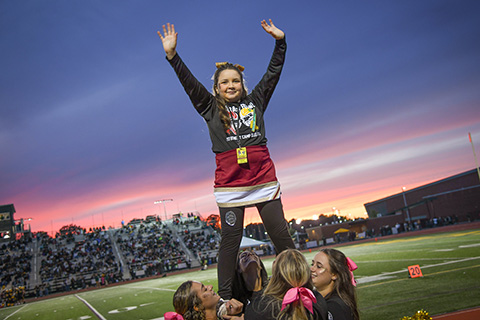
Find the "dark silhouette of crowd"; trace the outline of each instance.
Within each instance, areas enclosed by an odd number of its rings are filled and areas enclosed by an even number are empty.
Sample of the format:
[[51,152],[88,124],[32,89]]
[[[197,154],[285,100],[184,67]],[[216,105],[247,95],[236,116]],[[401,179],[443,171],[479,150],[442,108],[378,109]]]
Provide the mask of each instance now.
[[25,303],[25,287],[21,286],[13,288],[4,290],[3,288],[0,294],[0,308],[9,307],[9,306],[13,306],[20,303]]
[[1,307],[13,305],[18,301],[23,301],[25,294],[25,287],[29,280],[31,269],[32,254],[28,248],[31,239],[22,239],[7,243],[2,244],[0,247],[0,285],[1,291],[0,295],[1,299],[0,305]]
[[192,251],[194,254],[198,255],[202,252],[207,251],[218,250],[219,245],[216,239],[214,234],[208,234],[207,236],[203,230],[199,232],[185,232],[185,235],[183,236],[183,240],[188,249]]
[[137,227],[131,227],[123,228],[117,235],[117,243],[128,265],[131,277],[135,279],[139,276],[150,276],[178,269],[179,264],[186,262],[186,254],[181,248],[178,238],[174,236],[173,231],[167,228],[165,224],[156,223],[147,225],[141,224]]
[[100,228],[92,230],[89,234],[78,230],[64,234],[63,233],[54,238],[42,236],[36,240],[40,242],[41,263],[39,272],[42,283],[51,282],[55,285],[56,291],[67,291],[78,288],[85,288],[88,284],[88,280],[93,285],[92,279],[96,278],[95,285],[101,282],[101,278],[110,278],[113,282],[119,277],[117,275],[120,270],[119,266],[113,254],[112,245],[109,236],[105,230]]
[[[11,242],[0,244],[1,298],[0,306],[4,307],[22,303],[25,298],[41,297],[54,293],[105,286],[113,283],[150,276],[161,275],[181,269],[204,265],[202,251],[218,250],[218,239],[214,236],[215,232],[195,215],[190,213],[185,217],[179,217],[168,223],[164,223],[158,219],[134,219],[133,223],[124,225],[119,229],[94,228],[89,230],[72,224],[61,228],[53,238],[45,232],[39,232]],[[186,246],[195,240],[195,246]]]

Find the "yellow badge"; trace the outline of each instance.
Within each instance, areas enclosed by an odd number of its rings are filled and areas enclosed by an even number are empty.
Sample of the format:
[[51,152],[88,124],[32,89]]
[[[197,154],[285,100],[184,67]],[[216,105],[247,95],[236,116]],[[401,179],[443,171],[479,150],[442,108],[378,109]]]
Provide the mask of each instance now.
[[238,164],[241,164],[248,163],[247,152],[247,151],[245,147],[240,147],[236,149],[237,156],[237,160]]

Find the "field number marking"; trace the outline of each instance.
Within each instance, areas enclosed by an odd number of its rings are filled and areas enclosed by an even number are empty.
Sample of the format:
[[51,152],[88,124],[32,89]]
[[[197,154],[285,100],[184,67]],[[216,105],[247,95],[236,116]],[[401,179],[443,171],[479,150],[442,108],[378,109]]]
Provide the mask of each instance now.
[[412,265],[414,266],[409,266],[408,269],[409,273],[411,278],[422,277],[423,277],[423,275],[421,269],[419,265]]

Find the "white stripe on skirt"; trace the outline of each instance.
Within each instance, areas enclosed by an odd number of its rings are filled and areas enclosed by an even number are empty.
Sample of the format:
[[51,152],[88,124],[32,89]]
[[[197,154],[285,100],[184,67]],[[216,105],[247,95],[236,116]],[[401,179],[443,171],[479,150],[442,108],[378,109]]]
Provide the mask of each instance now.
[[214,188],[214,193],[218,207],[224,208],[244,206],[248,206],[280,198],[280,184],[278,181],[274,181],[259,185],[243,187],[224,187]]

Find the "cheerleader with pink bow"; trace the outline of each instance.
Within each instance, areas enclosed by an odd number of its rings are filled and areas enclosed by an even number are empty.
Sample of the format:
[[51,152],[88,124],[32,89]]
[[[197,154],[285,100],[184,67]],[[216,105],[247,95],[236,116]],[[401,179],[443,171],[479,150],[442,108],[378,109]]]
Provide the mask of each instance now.
[[[265,320],[288,320],[292,319],[297,320],[303,319],[308,320],[327,320],[327,307],[326,302],[322,296],[314,290],[310,274],[309,265],[306,259],[301,252],[295,249],[288,249],[281,252],[276,258],[272,267],[272,275],[264,291],[262,293],[261,284],[261,278],[259,273],[257,284],[250,304],[245,307],[244,320],[254,320],[258,319]],[[232,317],[223,317],[227,319],[235,319]]]
[[356,284],[353,273],[357,266],[351,259],[347,257],[340,251],[335,249],[327,248],[319,251],[315,256],[312,262],[311,271],[311,275],[313,283],[317,291],[324,297],[327,302],[328,307],[329,319],[340,320],[358,320],[359,318],[355,288]]

